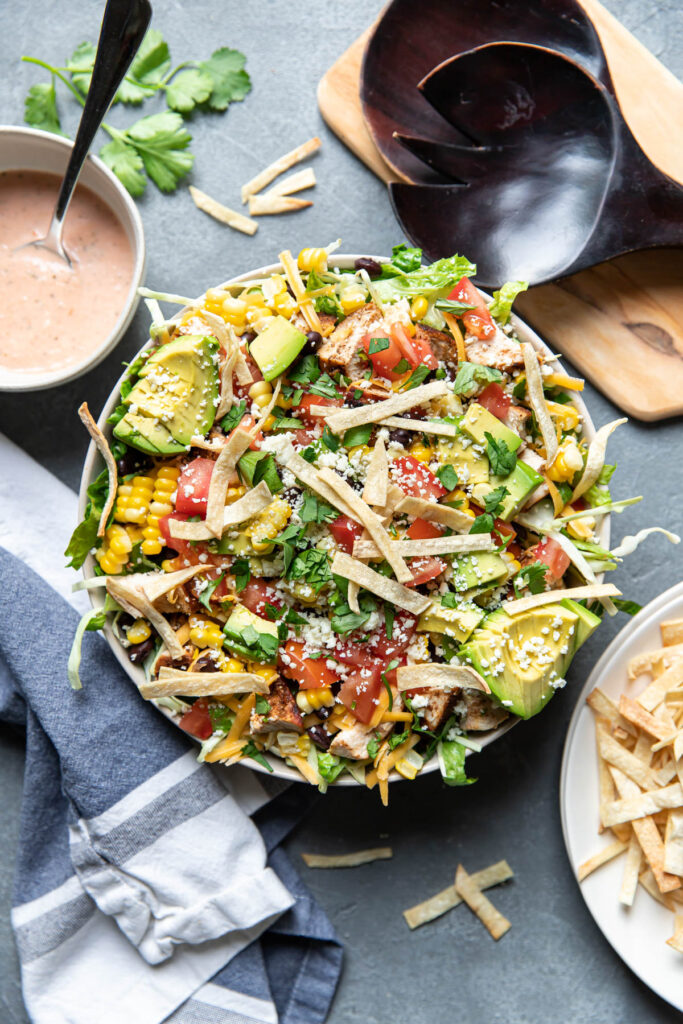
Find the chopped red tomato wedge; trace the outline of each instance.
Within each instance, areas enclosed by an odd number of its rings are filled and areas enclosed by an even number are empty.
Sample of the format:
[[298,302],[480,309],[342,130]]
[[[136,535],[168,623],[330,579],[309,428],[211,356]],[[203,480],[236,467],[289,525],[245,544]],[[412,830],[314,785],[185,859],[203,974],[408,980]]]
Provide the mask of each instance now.
[[442,497],[448,492],[436,476],[428,467],[411,456],[400,456],[393,461],[392,466],[395,483],[409,496],[429,499]]
[[427,582],[438,577],[446,569],[447,565],[442,559],[434,556],[423,556],[416,558],[409,559],[409,567],[413,575],[412,580],[408,581],[405,585],[409,587],[415,587]]
[[215,464],[213,460],[203,457],[197,457],[185,466],[180,475],[177,487],[176,512],[190,516],[198,515],[203,518],[206,514],[208,493],[213,469]]
[[502,421],[506,419],[511,405],[511,399],[505,392],[500,384],[493,382],[486,387],[476,399],[476,402],[484,407],[493,415]]
[[416,518],[406,531],[406,538],[414,540],[418,540],[435,538],[442,535],[443,531],[439,526],[424,519]]
[[193,705],[191,709],[182,715],[178,723],[181,729],[201,740],[206,740],[212,735],[213,729],[208,709],[208,700],[205,698],[199,698]]
[[303,421],[310,426],[314,426],[321,423],[321,417],[315,416],[310,411],[312,406],[320,406],[341,407],[343,404],[343,398],[329,398],[313,394],[304,394],[298,406],[292,410],[292,415]]
[[363,527],[354,520],[345,515],[340,515],[337,519],[327,524],[329,529],[337,544],[348,554],[352,554],[355,539],[361,536],[363,532]]
[[283,603],[275,587],[265,579],[255,578],[249,581],[246,586],[238,595],[240,603],[255,614],[268,619],[265,605],[268,604],[279,610],[283,607]]
[[386,629],[382,629],[371,637],[367,648],[358,648],[367,651],[367,656],[378,659],[385,665],[404,652],[411,642],[416,629],[417,619],[408,612],[398,610],[395,615],[390,639],[386,637]]
[[524,563],[529,564],[536,561],[541,562],[549,567],[545,575],[546,581],[551,584],[558,582],[562,577],[570,565],[570,559],[561,546],[554,539],[550,538],[541,542],[526,552]]
[[307,447],[320,436],[319,432],[313,429],[301,428],[291,431],[292,443],[295,447]]
[[315,659],[303,657],[304,644],[296,641],[288,641],[284,647],[284,651],[280,656],[280,669],[283,675],[297,682],[302,689],[310,689],[329,686],[338,681],[338,675],[327,666],[325,657]]
[[339,691],[339,698],[352,714],[361,722],[365,724],[369,723],[378,706],[379,695],[383,685],[381,677],[382,671],[382,665],[378,662],[368,662],[368,664],[347,676]]
[[[374,372],[377,376],[392,380],[402,375],[400,371],[396,372],[395,368],[404,356],[401,347],[393,337],[387,337],[385,333],[377,337],[367,333],[362,340],[362,345],[365,351],[369,356]],[[388,346],[379,351],[370,351],[378,345],[385,345],[388,341]]]
[[434,369],[438,369],[438,361],[434,354],[427,338],[411,337],[402,325],[398,323],[392,326],[391,333],[401,349],[403,354],[413,369],[422,364]]
[[485,302],[474,285],[467,277],[463,277],[456,285],[447,298],[450,300],[459,302],[473,306],[474,308],[463,313],[462,318],[465,325],[470,333],[483,340],[491,339],[496,334],[496,326]]

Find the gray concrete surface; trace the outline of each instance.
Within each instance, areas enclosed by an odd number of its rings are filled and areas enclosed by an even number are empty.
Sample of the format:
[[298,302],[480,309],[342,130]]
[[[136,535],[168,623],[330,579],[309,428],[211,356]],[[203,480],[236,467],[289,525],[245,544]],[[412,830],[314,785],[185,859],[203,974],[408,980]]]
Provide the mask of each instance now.
[[[391,842],[395,859],[351,871],[304,873],[307,882],[330,914],[347,946],[344,972],[329,1024],[480,1024],[637,1024],[675,1020],[674,1011],[646,989],[611,951],[586,910],[566,858],[560,830],[557,783],[564,736],[576,692],[604,647],[623,623],[622,617],[605,623],[575,661],[568,686],[540,717],[518,728],[469,764],[480,781],[464,790],[448,790],[434,776],[392,789],[390,809],[383,811],[374,793],[335,790],[319,803],[288,844],[295,860],[303,849],[330,852]],[[324,3],[318,0],[253,0],[249,3],[158,0],[154,23],[170,41],[175,60],[207,56],[218,44],[237,47],[247,54],[254,92],[225,116],[195,118],[191,124],[196,160],[193,182],[227,202],[237,202],[239,184],[291,145],[318,132],[325,143],[314,164],[319,181],[313,207],[296,216],[267,219],[251,240],[221,228],[195,210],[185,189],[165,198],[151,186],[141,204],[149,252],[148,285],[196,295],[209,283],[272,260],[282,247],[325,244],[341,234],[346,251],[386,252],[400,238],[384,188],[326,129],[316,108],[315,87],[322,73],[380,10],[377,0]],[[65,387],[35,395],[0,396],[0,429],[76,489],[87,440],[74,412],[84,398],[98,412],[122,364],[144,341],[147,317],[141,312],[118,350],[89,375]],[[61,62],[83,38],[96,38],[101,4],[92,0],[69,4],[62,0],[2,0],[0,26],[4,44],[0,122],[22,123],[25,90],[42,75],[18,62],[24,52]],[[649,426],[631,422],[616,435],[609,453],[620,461],[614,489],[618,497],[643,493],[645,501],[613,524],[615,538],[656,522],[683,531],[680,420]],[[496,905],[514,922],[512,932],[496,945],[464,908],[415,933],[407,932],[400,910],[450,883],[458,860],[473,870],[505,856],[516,871],[515,882],[495,894]],[[8,916],[21,791],[22,739],[0,728],[0,840],[4,853],[0,869],[0,1022],[26,1022]],[[676,73],[683,68],[683,34],[678,0],[608,0],[607,5]],[[650,539],[615,576],[625,593],[644,604],[681,578],[681,555],[660,539]],[[612,419],[617,411],[590,386],[586,396],[597,425]],[[61,97],[65,125],[72,131],[77,120],[74,104]],[[133,120],[129,111],[115,109],[110,118],[115,125]]]

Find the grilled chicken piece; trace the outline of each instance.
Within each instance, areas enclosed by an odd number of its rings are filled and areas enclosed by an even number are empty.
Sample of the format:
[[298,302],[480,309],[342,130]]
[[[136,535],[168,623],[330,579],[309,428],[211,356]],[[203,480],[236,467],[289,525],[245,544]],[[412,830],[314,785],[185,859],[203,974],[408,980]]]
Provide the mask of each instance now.
[[492,367],[505,372],[510,372],[524,365],[524,360],[521,345],[517,342],[509,338],[501,330],[497,330],[495,336],[489,340],[482,340],[472,337],[465,337],[466,352],[468,361]]
[[425,691],[423,695],[427,697],[429,701],[428,705],[424,707],[421,718],[426,728],[434,733],[443,726],[453,710],[455,704],[459,698],[461,691],[457,688],[450,689]]
[[304,732],[303,719],[296,704],[294,697],[287,684],[284,680],[278,677],[271,686],[268,701],[271,709],[268,715],[262,715],[253,712],[250,719],[250,730],[253,735],[262,735],[272,732],[287,730],[292,730],[298,732]]
[[343,368],[345,375],[351,379],[361,375],[368,364],[358,357],[358,350],[362,348],[362,341],[365,335],[384,326],[384,320],[381,310],[373,303],[368,303],[345,318],[323,342],[317,353],[322,362],[331,366]]
[[454,340],[449,334],[430,327],[424,324],[416,324],[415,338],[419,341],[426,341],[429,343],[433,353],[438,361],[456,366],[458,361],[456,344]]
[[367,750],[369,740],[374,737],[382,740],[388,734],[392,727],[392,723],[383,723],[373,729],[359,722],[351,728],[340,730],[335,736],[329,748],[331,754],[356,760],[362,760],[369,756]]
[[488,695],[475,690],[462,690],[461,699],[466,706],[466,712],[460,723],[461,728],[467,732],[472,731],[484,731],[496,728],[509,716],[509,712],[495,703]]

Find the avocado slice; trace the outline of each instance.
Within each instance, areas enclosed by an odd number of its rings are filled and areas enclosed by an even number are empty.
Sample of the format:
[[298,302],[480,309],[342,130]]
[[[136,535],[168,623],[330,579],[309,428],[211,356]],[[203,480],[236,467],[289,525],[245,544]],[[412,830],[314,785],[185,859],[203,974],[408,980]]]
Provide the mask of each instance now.
[[474,667],[486,680],[493,694],[512,712],[522,718],[527,719],[539,713],[558,689],[564,685],[564,678],[575,652],[599,624],[600,620],[581,606],[567,599],[553,604],[539,607],[513,617],[501,609],[489,615],[460,650],[460,657]]
[[464,591],[485,586],[501,580],[509,574],[509,565],[498,553],[485,551],[471,554],[456,556],[453,560],[453,585],[457,591]]
[[470,440],[457,435],[452,439],[440,439],[437,444],[438,459],[441,464],[452,464],[458,476],[460,484],[464,486],[471,486],[479,484],[485,484],[489,478],[489,461],[485,454],[477,450]]
[[259,367],[266,381],[270,381],[277,377],[296,359],[306,342],[306,335],[281,315],[277,315],[269,319],[267,326],[249,346],[250,354]]
[[206,434],[213,424],[219,393],[219,379],[217,362],[218,342],[212,336],[184,335],[161,346],[152,353],[140,371],[138,380],[124,400],[127,410],[112,432],[118,439],[151,455],[172,454],[187,450],[193,436]]
[[271,663],[276,659],[255,654],[253,647],[245,641],[243,634],[250,627],[260,635],[268,635],[278,641],[278,628],[276,623],[262,618],[243,606],[237,604],[223,627],[223,631],[226,637],[225,643],[234,653],[250,660]]
[[464,602],[455,608],[449,608],[442,606],[439,602],[432,600],[429,608],[420,616],[417,626],[418,631],[424,631],[445,635],[454,639],[460,643],[464,643],[484,617],[484,611],[473,603]]
[[459,430],[466,434],[479,444],[485,447],[487,443],[485,434],[490,433],[497,441],[505,441],[510,451],[515,451],[520,447],[522,440],[518,434],[508,428],[496,417],[481,405],[475,402],[469,406],[459,425]]
[[499,518],[508,522],[522,507],[532,492],[543,482],[543,478],[539,473],[526,463],[518,461],[513,471],[506,476],[491,475],[489,480],[472,488],[472,496],[475,502],[483,506],[485,497],[497,487],[503,485],[508,489],[508,493],[503,500]]

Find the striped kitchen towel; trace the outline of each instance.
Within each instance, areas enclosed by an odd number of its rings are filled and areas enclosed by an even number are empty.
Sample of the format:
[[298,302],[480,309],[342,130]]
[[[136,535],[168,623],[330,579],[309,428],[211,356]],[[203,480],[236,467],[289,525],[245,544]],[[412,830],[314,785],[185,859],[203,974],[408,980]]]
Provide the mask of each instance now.
[[[66,681],[66,664],[78,614],[64,598],[69,577],[61,571],[63,541],[76,519],[75,495],[5,439],[0,438],[3,485],[0,481],[0,605],[0,718],[26,732],[26,770],[12,919],[20,957],[25,1003],[34,1024],[259,1024],[309,1024],[324,1021],[339,977],[343,950],[329,922],[299,879],[279,844],[310,805],[311,795],[301,786],[289,787],[239,766],[228,769],[196,763],[196,747],[137,694],[101,636],[87,635],[81,671],[84,690],[73,692]],[[35,520],[40,510],[50,509],[50,536]],[[41,491],[39,505],[19,499],[32,489]],[[27,557],[40,576],[5,548]]]

